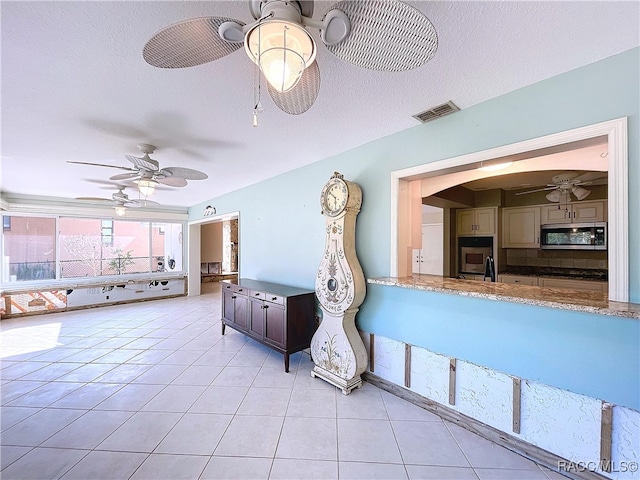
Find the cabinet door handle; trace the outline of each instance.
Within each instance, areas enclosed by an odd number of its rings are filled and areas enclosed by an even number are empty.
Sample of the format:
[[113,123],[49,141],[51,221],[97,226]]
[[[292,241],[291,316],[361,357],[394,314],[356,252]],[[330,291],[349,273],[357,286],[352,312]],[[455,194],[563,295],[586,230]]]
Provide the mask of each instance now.
[[269,308],[268,305],[264,305],[260,308],[268,309]]
[[240,292],[241,292],[244,290],[242,289],[237,290]]
[[231,299],[235,299],[238,298],[234,295],[235,296],[231,296]]
[[272,301],[278,300],[277,299],[277,297],[272,297]]
[[260,293],[255,293],[255,296],[260,296]]

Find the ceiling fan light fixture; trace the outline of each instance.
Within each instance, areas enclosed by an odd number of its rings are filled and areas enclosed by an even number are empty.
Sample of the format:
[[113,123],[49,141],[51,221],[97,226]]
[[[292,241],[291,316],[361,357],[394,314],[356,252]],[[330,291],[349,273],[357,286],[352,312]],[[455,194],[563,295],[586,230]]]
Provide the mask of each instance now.
[[591,191],[578,186],[575,186],[572,188],[572,192],[577,199],[578,200],[582,200],[588,196],[591,192]]
[[153,194],[158,183],[155,180],[147,178],[142,178],[136,182],[138,186],[138,190],[142,196],[147,197]]
[[559,202],[561,194],[559,190],[556,189],[547,194],[546,197],[550,202]]
[[564,191],[560,189],[556,189],[547,194],[546,197],[550,202],[559,203],[567,203],[571,200],[570,195],[568,191]]
[[292,22],[280,20],[268,20],[259,23],[245,34],[245,50],[250,59],[259,65],[266,79],[272,87],[281,93],[290,90],[297,84],[305,69],[315,60],[316,52],[316,46],[314,40],[303,26]]
[[115,213],[119,216],[124,216],[126,212],[126,207],[122,205],[119,205],[115,206]]

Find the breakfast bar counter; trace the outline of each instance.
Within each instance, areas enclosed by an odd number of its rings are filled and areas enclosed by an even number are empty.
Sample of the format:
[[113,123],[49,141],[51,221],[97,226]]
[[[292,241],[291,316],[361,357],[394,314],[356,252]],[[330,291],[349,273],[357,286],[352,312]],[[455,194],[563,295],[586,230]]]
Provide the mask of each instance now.
[[562,289],[469,280],[430,275],[415,275],[407,277],[380,277],[367,279],[367,283],[372,284],[392,286],[403,288],[463,296],[538,306],[604,315],[640,319],[640,304],[621,302],[609,301],[607,295],[598,292],[578,291],[571,290],[571,295],[567,295],[568,290]]

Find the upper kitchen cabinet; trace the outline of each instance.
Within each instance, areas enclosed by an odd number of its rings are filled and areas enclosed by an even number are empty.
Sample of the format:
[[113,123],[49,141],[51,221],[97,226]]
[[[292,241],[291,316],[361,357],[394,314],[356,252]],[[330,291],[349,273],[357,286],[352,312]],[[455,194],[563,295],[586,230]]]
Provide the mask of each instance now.
[[489,235],[494,235],[496,232],[496,227],[497,207],[486,207],[488,208],[461,209],[456,212],[456,230],[458,236]]
[[502,248],[539,248],[540,244],[540,239],[541,211],[540,207],[518,207],[514,208],[504,208],[502,211],[502,220],[503,224],[502,233]]
[[597,222],[605,221],[606,201],[594,201],[592,202],[582,202],[565,205],[546,205],[541,207],[541,224],[566,223]]

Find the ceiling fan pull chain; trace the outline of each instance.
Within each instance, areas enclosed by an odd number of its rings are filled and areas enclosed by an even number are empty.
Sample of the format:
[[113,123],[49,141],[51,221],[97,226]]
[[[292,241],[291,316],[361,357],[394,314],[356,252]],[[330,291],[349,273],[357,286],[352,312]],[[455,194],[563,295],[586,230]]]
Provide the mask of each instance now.
[[[261,47],[261,29],[259,25],[258,30],[258,63],[254,63],[254,105],[252,126],[257,129],[258,125],[258,113],[262,113],[263,109],[261,102],[261,84],[260,69]],[[257,82],[257,88],[255,87]],[[257,89],[257,95],[255,94]]]

